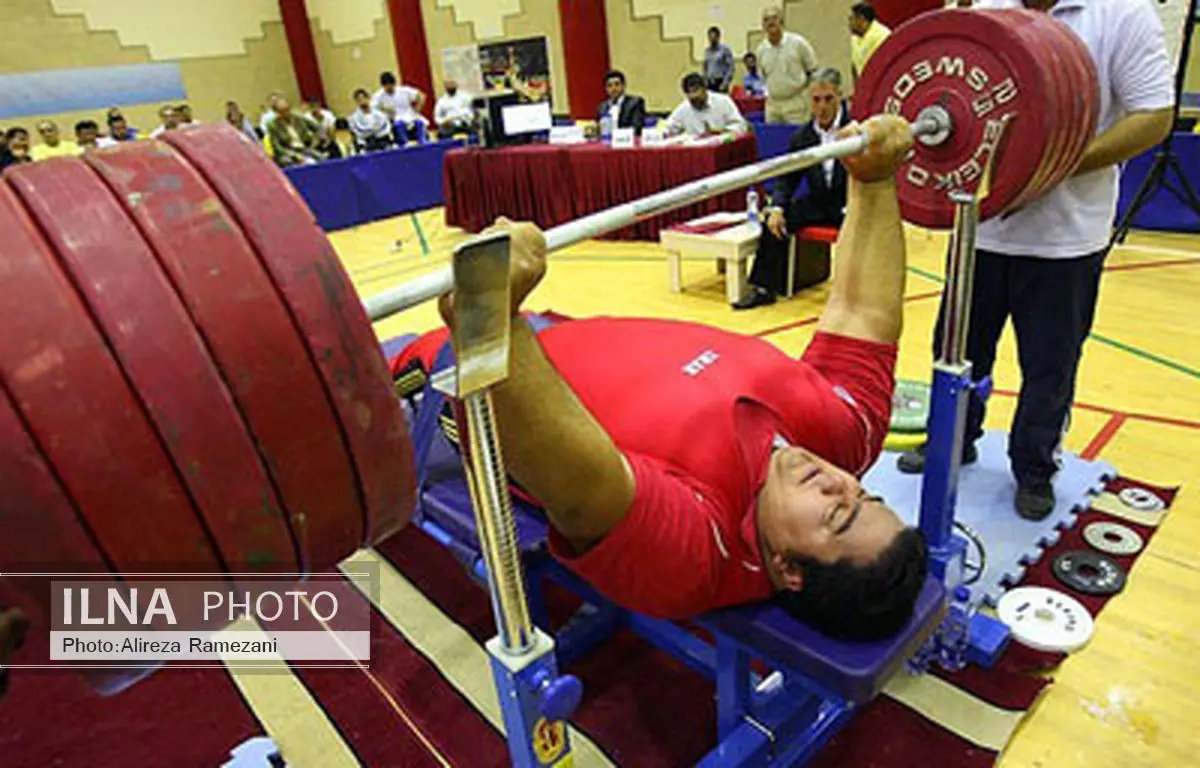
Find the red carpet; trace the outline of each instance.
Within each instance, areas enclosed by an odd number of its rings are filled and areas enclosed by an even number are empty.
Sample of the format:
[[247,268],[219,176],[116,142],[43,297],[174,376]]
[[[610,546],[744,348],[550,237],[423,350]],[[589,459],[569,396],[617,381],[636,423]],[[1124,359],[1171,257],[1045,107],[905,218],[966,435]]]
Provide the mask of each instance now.
[[[53,765],[123,768],[130,765],[215,766],[238,744],[263,730],[227,675],[219,670],[173,670],[159,674],[112,700],[96,697],[71,673],[14,670],[10,695],[0,706],[0,768]],[[370,671],[304,670],[297,674],[365,766],[427,766],[502,766],[508,763],[505,742],[425,657],[406,643],[377,613]],[[587,696],[574,722],[619,765],[649,768],[690,765],[714,743],[713,685],[631,635],[624,634],[569,670],[583,679]],[[898,702],[884,697],[865,708],[813,764],[822,768],[976,767],[992,765],[996,754],[974,746]],[[412,528],[379,548],[421,591],[480,642],[493,634],[489,601],[446,552]],[[1060,659],[1013,646],[996,669],[938,675],[1000,708],[1027,710],[1047,682],[1032,673],[1053,667]],[[21,665],[46,662],[45,634],[34,634],[15,661]],[[1028,572],[1025,583],[1060,587],[1050,573],[1048,556]],[[553,613],[561,619],[574,608],[569,595],[548,594]],[[1052,551],[1081,547],[1082,520]],[[1106,600],[1077,595],[1090,610],[1098,613]],[[1153,488],[1169,506],[1176,492]],[[1157,529],[1133,525],[1148,540]],[[1090,511],[1086,521],[1110,517]]]

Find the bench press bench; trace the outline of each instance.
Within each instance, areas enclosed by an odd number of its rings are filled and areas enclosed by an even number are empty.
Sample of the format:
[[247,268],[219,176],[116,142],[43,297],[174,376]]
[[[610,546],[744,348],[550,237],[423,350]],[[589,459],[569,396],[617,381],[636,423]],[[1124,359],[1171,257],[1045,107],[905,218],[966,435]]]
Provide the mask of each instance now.
[[[943,584],[931,575],[927,580],[908,627],[891,639],[870,643],[846,643],[824,636],[769,603],[720,610],[696,618],[692,623],[712,635],[711,643],[681,624],[633,613],[611,603],[549,555],[547,548],[548,523],[541,510],[514,497],[513,508],[518,543],[528,578],[527,590],[533,622],[553,635],[542,592],[546,583],[558,584],[582,599],[584,606],[554,635],[558,658],[564,667],[610,637],[618,628],[627,628],[716,682],[718,744],[699,765],[711,766],[799,765],[812,758],[858,709],[880,693],[889,679],[922,649],[946,614],[947,596]],[[441,428],[429,428],[433,422],[446,420],[446,414],[421,413],[432,388],[425,387],[420,397],[409,396],[419,471],[418,504],[413,522],[444,547],[483,585],[487,576],[461,457]],[[390,357],[403,348],[403,340],[386,345]],[[754,670],[756,661],[773,672],[762,678]],[[443,405],[438,397],[428,401],[441,412]],[[435,369],[447,360],[448,351],[444,350]]]

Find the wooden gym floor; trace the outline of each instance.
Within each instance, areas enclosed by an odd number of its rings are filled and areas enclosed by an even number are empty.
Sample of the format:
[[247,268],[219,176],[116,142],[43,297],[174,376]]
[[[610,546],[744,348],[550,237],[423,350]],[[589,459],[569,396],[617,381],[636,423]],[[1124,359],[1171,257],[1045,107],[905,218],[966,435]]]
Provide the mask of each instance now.
[[[1067,447],[1074,452],[1107,460],[1125,476],[1155,484],[1185,486],[1165,524],[1131,574],[1129,587],[1102,612],[1094,641],[1065,664],[1000,761],[1000,765],[1045,768],[1194,765],[1200,741],[1195,728],[1196,701],[1200,701],[1200,501],[1197,490],[1200,443],[1200,318],[1200,236],[1136,233],[1109,257],[1096,326],[1085,352]],[[825,298],[824,290],[812,290],[792,300],[745,313],[734,313],[724,301],[723,281],[710,263],[684,262],[684,294],[670,294],[665,256],[657,244],[589,242],[552,256],[547,279],[528,306],[579,317],[602,314],[664,317],[702,322],[735,331],[762,335],[793,355],[805,347]],[[332,239],[364,297],[441,264],[462,233],[446,229],[439,209],[334,234]],[[912,229],[909,234],[908,306],[898,374],[905,378],[925,379],[929,376],[931,327],[936,316],[945,236]],[[995,375],[997,390],[988,418],[989,428],[1008,429],[1020,380],[1010,331],[1002,344]],[[431,304],[377,325],[380,338],[429,329],[439,321]]]

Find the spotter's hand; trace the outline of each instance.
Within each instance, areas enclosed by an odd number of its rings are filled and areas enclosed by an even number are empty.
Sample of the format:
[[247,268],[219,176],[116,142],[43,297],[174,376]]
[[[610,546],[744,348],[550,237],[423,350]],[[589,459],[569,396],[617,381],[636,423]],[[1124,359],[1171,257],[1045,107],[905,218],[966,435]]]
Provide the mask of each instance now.
[[[511,312],[516,315],[529,295],[541,282],[546,272],[547,245],[542,231],[533,224],[511,221],[501,216],[484,234],[507,233],[510,239],[510,290]],[[441,298],[439,306],[443,318],[448,326],[453,327],[453,293]]]
[[914,142],[911,126],[903,118],[891,115],[873,117],[863,124],[855,123],[848,124],[839,134],[840,139],[863,133],[867,135],[869,143],[865,151],[859,154],[843,157],[842,163],[856,180],[866,183],[882,181],[893,178],[899,166],[905,161],[912,149]]

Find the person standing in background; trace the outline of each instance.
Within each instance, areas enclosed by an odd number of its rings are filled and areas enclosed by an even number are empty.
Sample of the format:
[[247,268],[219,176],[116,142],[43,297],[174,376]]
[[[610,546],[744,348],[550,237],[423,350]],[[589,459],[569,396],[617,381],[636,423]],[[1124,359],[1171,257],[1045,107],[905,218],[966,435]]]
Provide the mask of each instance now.
[[[1058,504],[1053,485],[1060,468],[1060,450],[1074,400],[1078,367],[1093,323],[1118,202],[1120,165],[1159,144],[1171,132],[1175,111],[1175,65],[1168,56],[1163,25],[1151,3],[1125,0],[976,0],[971,7],[989,10],[1023,7],[1048,14],[1077,34],[1090,53],[1099,78],[1100,122],[1072,176],[1017,211],[979,223],[976,241],[976,258],[965,352],[977,381],[991,376],[1001,335],[1011,319],[1021,376],[1021,388],[1008,439],[1008,457],[1016,488],[1013,503],[1017,515],[1026,520],[1045,520]],[[985,403],[976,389],[970,391],[960,462],[965,465],[978,461],[976,442],[984,436]],[[925,468],[924,445],[898,459],[900,472],[919,475]],[[939,318],[934,335],[934,356],[940,355],[942,322]]]
[[705,51],[704,62],[704,73],[707,89],[721,93],[728,93],[734,76],[734,58],[733,53],[729,46],[721,43],[721,30],[715,26],[711,26],[707,32],[709,44]]
[[38,161],[53,157],[79,155],[81,150],[76,143],[62,140],[59,128],[55,122],[48,120],[38,123],[37,130],[43,142],[32,148],[31,156],[34,161]]
[[801,124],[810,118],[810,107],[807,92],[809,82],[818,69],[817,54],[809,42],[799,34],[784,30],[782,7],[772,6],[763,10],[762,21],[766,38],[758,47],[757,58],[767,87],[766,120],[767,124]]
[[877,20],[875,10],[869,3],[861,2],[852,7],[849,16],[849,27],[851,34],[851,49],[853,78],[855,82],[862,74],[871,56],[891,33],[889,28]]

